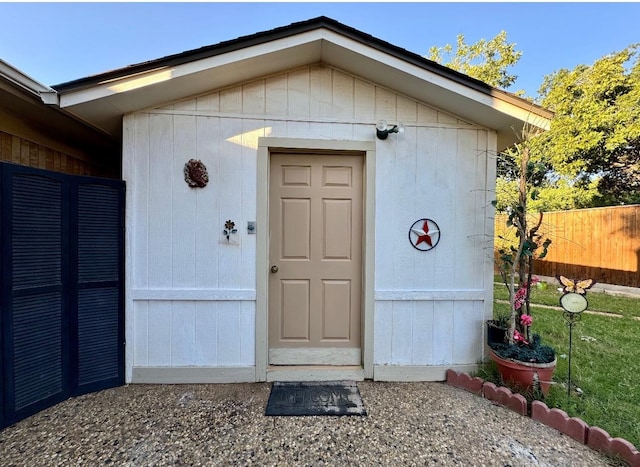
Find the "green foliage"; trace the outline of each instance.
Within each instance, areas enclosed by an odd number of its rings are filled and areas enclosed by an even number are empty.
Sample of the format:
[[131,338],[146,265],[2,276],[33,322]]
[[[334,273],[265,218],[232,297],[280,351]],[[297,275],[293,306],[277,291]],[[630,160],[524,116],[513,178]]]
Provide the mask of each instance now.
[[[638,55],[638,45],[631,45],[623,50],[603,57],[590,66],[580,65],[571,70],[561,69],[545,77],[536,100],[543,106],[555,112],[550,131],[545,134],[541,148],[537,155],[532,154],[532,172],[529,180],[536,189],[529,193],[532,210],[545,211],[624,204],[640,203],[640,59]],[[482,39],[473,44],[466,44],[464,34],[457,35],[456,46],[430,47],[428,58],[493,86],[508,89],[518,78],[508,70],[523,56],[514,43],[508,43],[506,31],[502,31],[491,40]],[[497,210],[504,211],[513,204],[513,198],[517,196],[512,173],[499,161],[498,172]]]
[[[547,180],[530,192],[528,205],[532,211],[544,212],[592,207],[599,204],[602,196],[598,189],[598,179],[593,180],[586,183],[575,183],[567,177],[556,177],[555,180]],[[516,203],[518,195],[516,180],[509,180],[504,177],[498,177],[496,183],[496,201],[495,206],[497,211],[503,212]]]
[[480,80],[492,86],[506,89],[515,82],[517,76],[508,72],[509,68],[517,63],[523,53],[515,50],[516,44],[507,42],[507,35],[506,31],[502,31],[491,40],[481,39],[473,44],[466,44],[464,35],[458,34],[455,51],[451,44],[447,44],[443,47],[431,47],[427,58],[472,77]]
[[550,363],[554,361],[555,357],[555,350],[551,347],[541,343],[541,337],[537,334],[533,334],[531,339],[529,345],[511,344],[504,344],[500,343],[492,344],[492,348],[501,358],[508,359],[512,359],[524,362],[539,363]]
[[[640,409],[637,403],[640,397],[640,364],[636,356],[637,350],[634,341],[640,328],[639,322],[626,318],[619,318],[591,315],[585,315],[573,331],[572,364],[572,383],[583,390],[584,396],[578,396],[572,393],[572,397],[567,401],[566,385],[546,401],[549,407],[558,407],[568,412],[570,416],[580,417],[589,425],[602,427],[613,437],[623,437],[636,445],[640,445],[640,428],[637,423],[640,416]],[[552,345],[565,350],[558,361],[554,379],[566,384],[568,376],[568,329],[559,311],[553,310],[536,311],[541,328],[553,329],[554,332],[545,332],[545,338]],[[589,299],[597,294],[591,292]]]
[[[592,205],[616,204],[640,201],[637,191],[640,187],[640,59],[638,55],[638,45],[632,45],[621,51],[603,57],[590,66],[580,65],[571,70],[561,69],[546,77],[539,91],[541,105],[555,112],[551,128],[544,136],[543,152],[556,174],[563,175],[576,190],[589,190],[587,197],[581,197],[583,202],[590,198]],[[596,182],[597,190],[595,192],[592,182]]]
[[[557,365],[551,390],[544,402],[551,408],[556,407],[568,413],[570,417],[579,417],[589,425],[601,427],[613,437],[621,437],[640,447],[640,404],[640,361],[637,357],[637,337],[640,332],[640,298],[621,297],[590,291],[588,295],[589,306],[588,310],[622,314],[623,318],[584,313],[573,332],[572,365],[572,383],[583,390],[581,397],[572,391],[571,397],[567,398],[568,354],[569,330],[558,306],[561,293],[553,287],[533,288],[531,300],[536,314],[535,330],[544,336],[544,341],[557,350]],[[502,285],[496,285],[493,290],[497,300],[505,299],[507,295]],[[494,374],[490,366],[483,377],[496,381]],[[506,309],[508,305],[496,302],[494,308]],[[536,303],[546,307],[536,307]]]
[[529,335],[531,322],[527,323],[520,316],[531,315],[530,304],[530,292],[533,284],[532,279],[534,259],[546,257],[551,240],[539,232],[544,216],[540,212],[534,219],[529,213],[529,199],[537,196],[533,193],[539,183],[540,175],[545,169],[544,164],[533,159],[532,155],[538,151],[539,132],[525,126],[520,142],[503,154],[503,162],[504,174],[515,183],[518,197],[507,208],[506,229],[499,238],[505,246],[499,248],[496,262],[497,270],[509,294],[510,324],[508,331],[508,344],[495,350],[507,358],[521,358],[525,361],[541,361],[547,363],[554,359],[546,360],[555,353],[552,348],[540,345],[539,338],[530,339]]
[[510,323],[510,314],[509,310],[494,309],[493,318],[493,324],[497,327],[507,329]]
[[[612,295],[608,293],[599,293],[590,291],[588,294],[588,310],[622,315],[629,318],[640,318],[640,299],[634,297],[618,296]],[[559,307],[559,299],[561,294],[557,289],[560,285],[555,281],[544,288],[541,282],[538,287],[533,287],[531,293],[531,302],[537,304]],[[496,286],[494,289],[494,296],[495,300],[508,301],[508,291],[503,287]],[[494,280],[499,283],[501,282],[500,276],[495,276]],[[638,326],[640,326],[640,320],[637,320]]]

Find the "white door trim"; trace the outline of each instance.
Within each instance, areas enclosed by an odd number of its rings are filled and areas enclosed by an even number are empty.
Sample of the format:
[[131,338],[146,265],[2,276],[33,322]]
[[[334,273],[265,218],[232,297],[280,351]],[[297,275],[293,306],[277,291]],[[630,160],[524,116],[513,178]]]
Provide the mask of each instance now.
[[364,154],[363,238],[363,273],[362,277],[363,297],[361,305],[363,309],[362,322],[362,353],[365,378],[373,378],[374,271],[375,253],[375,141],[354,141],[277,138],[261,137],[258,142],[257,157],[257,208],[256,219],[257,223],[256,282],[256,347],[256,381],[267,381],[268,352],[268,318],[269,216],[268,212],[270,153],[288,151],[294,153],[312,150],[360,152]]
[[269,348],[269,365],[336,365],[338,361],[340,366],[353,366],[362,364],[362,353],[360,348],[332,348]]

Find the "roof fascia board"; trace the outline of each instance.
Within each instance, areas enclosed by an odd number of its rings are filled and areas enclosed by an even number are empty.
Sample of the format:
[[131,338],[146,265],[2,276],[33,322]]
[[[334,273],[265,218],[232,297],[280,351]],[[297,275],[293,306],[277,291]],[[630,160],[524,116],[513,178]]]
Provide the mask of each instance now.
[[326,23],[334,23],[339,26],[346,27],[335,21],[325,17],[321,17],[282,27],[249,35],[188,51],[132,65],[111,71],[59,84],[53,86],[59,93],[93,86],[98,83],[107,80],[125,77],[150,70],[165,67],[172,67],[213,57],[218,55],[222,55],[255,46],[289,38],[309,32],[313,32],[323,27],[327,27]]
[[325,20],[323,26],[343,37],[347,37],[359,43],[367,45],[394,57],[398,58],[403,62],[410,62],[419,68],[431,71],[433,74],[461,84],[466,88],[471,88],[490,95],[495,98],[506,101],[518,107],[523,107],[528,113],[532,112],[544,119],[551,119],[554,113],[513,94],[491,86],[481,81],[409,51],[384,41],[328,18],[321,18]]
[[285,39],[298,35],[323,29],[336,33],[390,54],[421,63],[422,66],[427,66],[437,73],[447,75],[452,79],[483,88],[491,88],[487,84],[401,48],[329,18],[323,16],[312,19],[234,39],[153,60],[131,65],[126,67],[56,85],[52,87],[61,92],[92,86],[107,79],[115,79],[163,67],[171,67],[230,52],[281,39]]
[[[453,93],[522,121],[527,122],[544,129],[548,129],[550,125],[551,112],[525,100],[490,87],[481,90],[476,87],[470,87],[458,80],[454,80],[412,62],[387,53],[340,34],[332,34],[328,32],[324,34],[324,38],[330,42],[387,66],[439,87],[446,91]],[[328,61],[328,57],[322,57]]]
[[[420,56],[351,27],[345,25],[327,17],[319,17],[270,30],[261,32],[212,45],[129,66],[124,68],[54,86],[58,91],[63,92],[89,87],[107,79],[116,79],[133,75],[153,69],[172,67],[251,47],[262,44],[290,38],[307,33],[324,29],[343,37],[347,37],[358,43],[363,44],[405,61],[410,62],[421,68],[427,69],[438,75],[488,94],[498,95],[500,99],[511,101],[515,105],[521,104],[527,108],[531,108],[532,104],[525,100],[506,92],[493,88],[485,83]],[[551,118],[553,114],[534,104],[535,113],[546,114],[546,118]]]
[[521,105],[514,105],[508,101],[492,95],[491,100],[491,107],[500,112],[508,115],[526,124],[532,125],[545,131],[550,129],[551,125],[551,119],[553,114],[547,111],[541,112],[541,109],[530,102],[528,107]]
[[[295,36],[283,38],[270,42],[258,44],[248,47],[173,66],[165,66],[125,76],[102,81],[91,87],[84,87],[77,90],[61,91],[60,100],[60,106],[63,108],[111,96],[128,91],[186,76],[266,55],[270,53],[278,52],[298,46],[320,41],[323,35],[321,30],[315,30]],[[319,55],[315,61],[319,60]]]
[[474,89],[461,84],[446,77],[407,61],[388,54],[380,50],[339,35],[327,36],[325,37],[335,44],[343,47],[361,55],[372,59],[383,64],[419,78],[430,83],[468,98],[480,102],[485,98],[485,104],[489,104],[487,93],[481,93]]
[[51,88],[45,86],[6,62],[0,59],[0,76],[8,81],[38,97],[39,97],[41,92],[56,92]]
[[[382,50],[331,29],[315,29],[293,36],[287,36],[271,42],[263,43],[171,67],[162,67],[123,77],[108,79],[92,87],[65,92],[60,97],[60,106],[64,108],[115,95],[124,92],[179,78],[268,54],[311,43],[325,40],[335,45],[393,68],[463,97],[524,121],[529,120],[532,114],[537,116],[541,127],[548,128],[548,119],[550,115],[539,114],[542,109],[521,99],[508,99],[509,93],[493,92],[492,88],[481,89],[443,75],[414,62]],[[328,63],[331,57],[318,57],[315,61],[325,58]],[[528,107],[523,110],[523,104]]]
[[0,78],[11,85],[34,98],[40,99],[43,103],[53,105],[58,105],[59,103],[57,92],[53,89],[40,83],[26,74],[4,61],[0,59]]

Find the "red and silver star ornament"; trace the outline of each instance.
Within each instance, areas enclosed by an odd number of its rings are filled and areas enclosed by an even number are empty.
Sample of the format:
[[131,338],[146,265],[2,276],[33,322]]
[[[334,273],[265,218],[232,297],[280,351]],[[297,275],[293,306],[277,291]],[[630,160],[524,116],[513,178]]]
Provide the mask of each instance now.
[[421,251],[427,251],[434,248],[438,243],[440,236],[440,230],[437,224],[433,220],[424,218],[416,221],[411,227],[409,231],[409,240],[413,247]]

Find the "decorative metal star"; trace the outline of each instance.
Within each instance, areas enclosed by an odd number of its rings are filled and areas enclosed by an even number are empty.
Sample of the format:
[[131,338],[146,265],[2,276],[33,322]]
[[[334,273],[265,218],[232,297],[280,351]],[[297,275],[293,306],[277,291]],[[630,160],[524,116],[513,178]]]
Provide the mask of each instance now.
[[439,243],[440,237],[440,232],[439,227],[435,221],[426,218],[422,218],[415,221],[411,226],[408,233],[408,239],[413,247],[420,251],[428,251],[435,247]]
[[416,246],[422,243],[422,242],[426,242],[430,247],[433,247],[431,235],[429,234],[429,230],[428,221],[425,221],[423,225],[422,229],[411,229],[418,237],[418,238],[415,244]]

